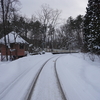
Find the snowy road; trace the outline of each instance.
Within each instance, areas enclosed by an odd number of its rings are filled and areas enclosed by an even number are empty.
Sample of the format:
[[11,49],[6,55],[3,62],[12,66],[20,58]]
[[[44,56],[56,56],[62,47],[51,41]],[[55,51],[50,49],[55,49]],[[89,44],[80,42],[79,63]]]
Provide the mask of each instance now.
[[90,61],[86,56],[85,60],[82,55],[83,54],[70,54],[58,55],[46,54],[44,55],[38,55],[25,57],[12,62],[5,63],[1,63],[0,66],[0,100],[67,100],[100,100],[100,80],[98,76],[100,76],[100,62],[99,60],[94,62]]

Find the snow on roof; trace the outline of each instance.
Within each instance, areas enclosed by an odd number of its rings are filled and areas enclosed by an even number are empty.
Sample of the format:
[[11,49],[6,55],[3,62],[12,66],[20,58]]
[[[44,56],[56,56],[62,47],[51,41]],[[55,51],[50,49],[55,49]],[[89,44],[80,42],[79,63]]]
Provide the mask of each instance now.
[[[9,43],[15,43],[16,40],[16,43],[27,43],[28,44],[28,42],[26,42],[22,37],[20,37],[20,35],[18,35],[18,33],[14,32],[9,33],[8,35],[6,35],[6,41],[8,45]],[[4,42],[4,37],[0,39],[0,43],[5,44],[5,42]],[[17,39],[15,40],[15,38]],[[8,40],[9,37],[9,40]],[[9,42],[8,42],[9,41]]]

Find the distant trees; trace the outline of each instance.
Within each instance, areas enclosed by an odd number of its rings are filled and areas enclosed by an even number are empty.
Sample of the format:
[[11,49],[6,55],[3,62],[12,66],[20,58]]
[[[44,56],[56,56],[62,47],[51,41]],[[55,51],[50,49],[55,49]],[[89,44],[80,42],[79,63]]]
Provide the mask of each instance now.
[[[40,22],[39,19],[34,16],[31,16],[35,18],[30,19],[29,18],[26,22],[25,17],[19,16],[15,16],[15,20],[13,21],[12,19],[12,30],[13,30],[19,33],[32,44],[33,44],[33,46],[37,48],[39,47],[43,49],[43,48],[47,48],[48,47],[52,49],[54,48],[58,48],[75,49],[81,49],[82,45],[83,32],[82,28],[83,30],[83,16],[81,15],[79,15],[74,19],[71,17],[68,18],[65,24],[63,24],[60,28],[56,29],[55,25],[57,22],[58,21],[53,19],[52,21],[50,20],[49,24],[45,22],[45,24],[41,22],[43,21],[44,22],[41,18]],[[24,35],[25,31],[27,34],[28,35]],[[24,30],[28,29],[27,30],[27,31]],[[38,17],[40,17],[39,15]],[[53,22],[54,20],[54,24]],[[48,20],[49,22],[49,19]]]
[[[54,31],[51,30],[56,28],[54,27],[56,26],[59,19],[59,18],[61,11],[56,9],[56,10],[49,7],[49,5],[45,4],[41,6],[41,12],[38,12],[37,17],[40,22],[43,26],[42,27],[42,40],[43,44],[42,44],[44,49],[44,47],[47,47],[46,41],[47,43],[47,41],[50,42],[47,40],[54,41],[50,39],[53,39],[54,33]],[[50,32],[52,31],[52,35]],[[53,49],[53,44],[52,47]]]
[[60,42],[60,46],[59,44],[60,48],[65,47],[67,49],[72,49],[70,50],[75,49],[73,50],[77,49],[81,49],[82,47],[83,32],[83,21],[84,17],[82,15],[78,15],[74,20],[72,17],[69,17],[64,25],[60,27],[60,31],[58,28],[59,39],[61,39]]
[[[65,23],[63,23],[60,27],[56,27],[56,24],[57,26],[61,11],[56,9],[56,10],[49,7],[49,5],[45,5],[47,4],[41,6],[41,11],[36,14],[37,15],[32,15],[32,18],[30,19],[24,16],[19,15],[17,12],[18,11],[17,4],[20,2],[17,0],[0,0],[0,37],[4,36],[10,32],[13,31],[20,34],[21,36],[31,44],[32,44],[33,48],[40,48],[44,49],[45,48],[49,48],[53,49],[54,47],[55,49],[57,48],[61,49],[62,48],[69,50],[74,50],[79,49],[77,50],[82,50],[85,52],[89,52],[93,53],[100,54],[100,0],[89,0],[88,3],[87,11],[85,16],[79,15],[75,18],[71,17],[68,18]],[[6,43],[6,38],[5,40],[5,45]]]
[[84,51],[93,53],[98,54],[100,54],[100,0],[89,0],[88,3],[87,10],[84,21]]
[[[48,47],[49,48],[53,49],[54,48],[58,48],[75,49],[81,49],[82,45],[82,40],[83,34],[82,36],[83,20],[83,16],[81,15],[79,15],[74,19],[71,17],[68,18],[65,24],[64,24],[58,28],[55,26],[59,23],[58,22],[60,15],[61,11],[59,10],[55,10],[49,7],[50,6],[45,4],[41,6],[41,11],[36,13],[38,14],[36,15],[32,15],[32,18],[30,19],[24,16],[22,16],[16,13],[16,8],[12,7],[9,11],[10,16],[8,16],[7,20],[8,24],[6,24],[4,23],[6,25],[8,25],[9,29],[8,31],[6,28],[5,32],[7,32],[4,34],[7,34],[12,31],[16,31],[14,32],[18,33],[31,44],[33,44],[33,47],[39,48],[39,47],[43,49]],[[16,0],[12,0],[13,2],[11,3],[19,2]],[[3,23],[2,21],[0,24],[0,26],[3,26]],[[2,30],[3,29],[0,29],[0,34]],[[2,3],[2,1],[5,2],[2,0],[1,1],[1,5]],[[7,1],[12,1],[10,0],[9,0]],[[3,15],[2,13],[1,15]]]
[[31,21],[31,27],[30,25],[31,29],[31,33],[30,36],[31,42],[33,42],[34,47],[38,47],[36,48],[41,47],[42,49],[42,25],[39,21],[36,21],[32,23]]

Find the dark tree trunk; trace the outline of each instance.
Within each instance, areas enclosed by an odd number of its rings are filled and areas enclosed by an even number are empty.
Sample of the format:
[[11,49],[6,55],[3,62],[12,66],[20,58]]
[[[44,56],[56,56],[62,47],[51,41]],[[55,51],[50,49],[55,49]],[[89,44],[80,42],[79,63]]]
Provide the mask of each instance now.
[[4,6],[4,2],[5,1],[1,0],[2,13],[3,25],[3,32],[4,38],[6,49],[6,59],[8,62],[8,51],[6,38],[6,31],[5,18]]

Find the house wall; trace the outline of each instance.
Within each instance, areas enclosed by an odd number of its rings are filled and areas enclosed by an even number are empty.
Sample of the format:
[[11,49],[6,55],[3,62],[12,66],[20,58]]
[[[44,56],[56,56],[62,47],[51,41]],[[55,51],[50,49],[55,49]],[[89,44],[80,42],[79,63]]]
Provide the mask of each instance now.
[[0,52],[1,54],[1,49],[2,45],[0,43]]
[[[11,50],[14,50],[14,51],[10,51],[10,49],[8,48],[7,52],[8,51],[8,55],[17,55],[17,56],[24,56],[25,54],[24,55],[25,47],[23,49],[20,49],[20,45],[19,44],[14,44],[13,47]],[[2,55],[6,55],[6,46],[5,45],[2,45],[2,47],[1,47],[1,53]],[[14,49],[15,49],[15,50]]]

